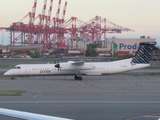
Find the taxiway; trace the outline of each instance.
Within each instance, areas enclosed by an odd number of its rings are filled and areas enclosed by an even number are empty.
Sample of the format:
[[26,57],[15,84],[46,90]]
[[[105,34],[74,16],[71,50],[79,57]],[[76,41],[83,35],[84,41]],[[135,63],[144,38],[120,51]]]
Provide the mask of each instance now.
[[[9,78],[0,78],[0,89],[19,89],[25,92],[20,96],[12,96],[0,97],[0,107],[36,113],[68,118],[78,120],[125,120],[158,120],[160,111],[160,76],[139,76],[117,75],[111,75],[109,76],[83,76],[84,80],[80,82],[78,81],[74,81],[72,76],[66,77],[62,76],[58,77],[50,76],[52,77],[34,77],[18,78],[14,80],[10,80]],[[4,116],[0,115],[0,119],[7,120],[17,120],[17,119]]]

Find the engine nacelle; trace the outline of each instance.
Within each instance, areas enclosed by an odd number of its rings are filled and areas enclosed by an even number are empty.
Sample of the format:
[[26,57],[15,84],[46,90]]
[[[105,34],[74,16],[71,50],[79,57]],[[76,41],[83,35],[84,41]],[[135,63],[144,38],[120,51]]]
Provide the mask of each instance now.
[[70,70],[74,70],[72,71],[76,70],[74,71],[79,70],[88,70],[96,68],[92,65],[88,63],[81,64],[77,64],[65,63],[61,63],[60,65],[60,69],[61,71]]

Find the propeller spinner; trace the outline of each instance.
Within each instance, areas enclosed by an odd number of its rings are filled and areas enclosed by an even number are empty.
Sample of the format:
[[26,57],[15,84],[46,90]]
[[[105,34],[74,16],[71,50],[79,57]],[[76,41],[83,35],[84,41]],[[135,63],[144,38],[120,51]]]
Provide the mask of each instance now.
[[60,68],[60,64],[58,63],[59,64],[55,64],[55,67],[59,69]]
[[59,73],[60,68],[60,64],[58,63],[59,64],[55,64],[55,68],[59,69],[58,70]]

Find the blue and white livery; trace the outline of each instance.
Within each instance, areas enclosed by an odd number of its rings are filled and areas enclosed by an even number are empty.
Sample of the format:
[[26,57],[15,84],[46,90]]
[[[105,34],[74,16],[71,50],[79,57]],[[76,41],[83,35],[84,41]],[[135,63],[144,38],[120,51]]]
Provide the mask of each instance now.
[[74,75],[74,79],[77,80],[82,80],[82,75],[102,75],[113,74],[128,71],[142,68],[150,66],[149,62],[151,58],[153,49],[154,49],[156,42],[143,42],[139,44],[139,48],[136,54],[133,58],[121,60],[110,62],[94,62],[74,61],[69,61],[64,63],[52,64],[21,64],[17,65],[13,68],[4,73],[5,76],[11,76],[11,79],[14,79],[14,76],[55,76],[70,75]]

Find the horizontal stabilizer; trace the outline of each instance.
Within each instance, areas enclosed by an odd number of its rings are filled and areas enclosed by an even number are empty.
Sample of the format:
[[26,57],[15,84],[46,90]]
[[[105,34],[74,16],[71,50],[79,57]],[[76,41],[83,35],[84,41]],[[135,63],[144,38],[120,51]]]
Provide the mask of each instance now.
[[132,59],[131,63],[138,64],[148,64],[151,59],[152,55],[152,52],[155,47],[156,43],[157,42],[142,42],[138,44],[140,45],[138,50],[134,57]]

